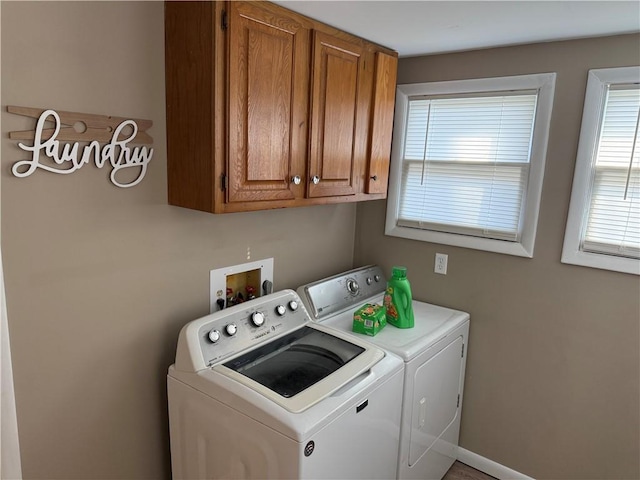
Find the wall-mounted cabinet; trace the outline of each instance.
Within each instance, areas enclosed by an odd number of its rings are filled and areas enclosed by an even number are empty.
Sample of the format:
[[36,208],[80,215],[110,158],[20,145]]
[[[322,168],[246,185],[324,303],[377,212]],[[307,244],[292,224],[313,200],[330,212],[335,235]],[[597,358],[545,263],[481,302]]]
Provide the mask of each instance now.
[[365,64],[363,48],[359,43],[338,38],[319,31],[313,31],[311,86],[310,141],[309,161],[310,179],[308,190],[309,197],[323,197],[343,195],[356,195],[358,168],[358,140],[361,135],[366,135],[366,119],[365,112],[368,106]]
[[396,80],[397,53],[267,2],[179,2],[165,3],[166,94],[169,204],[218,213],[379,199],[386,197]]
[[228,117],[229,121],[228,150],[228,168],[225,173],[228,177],[227,203],[292,200],[303,195],[301,184],[296,184],[295,177],[304,178],[305,166],[307,107],[307,81],[308,71],[306,67],[309,35],[307,29],[294,17],[284,12],[266,10],[250,3],[232,2],[227,6],[228,78]]

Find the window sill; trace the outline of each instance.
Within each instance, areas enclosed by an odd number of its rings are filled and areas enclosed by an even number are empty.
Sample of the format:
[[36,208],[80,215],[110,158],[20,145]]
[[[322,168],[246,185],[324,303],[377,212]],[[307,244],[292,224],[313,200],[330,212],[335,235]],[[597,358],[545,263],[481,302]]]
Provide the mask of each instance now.
[[529,258],[533,258],[533,244],[526,246],[522,243],[476,237],[465,235],[447,233],[430,231],[394,225],[387,225],[385,232],[386,235],[433,243],[473,249]]
[[574,249],[569,249],[565,247],[561,258],[562,263],[594,268],[637,275],[640,275],[640,260],[603,254],[578,251]]

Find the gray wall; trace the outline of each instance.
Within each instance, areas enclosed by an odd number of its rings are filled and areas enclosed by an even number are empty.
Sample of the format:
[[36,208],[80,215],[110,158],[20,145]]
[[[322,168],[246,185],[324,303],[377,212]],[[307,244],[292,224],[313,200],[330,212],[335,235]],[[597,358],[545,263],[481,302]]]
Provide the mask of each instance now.
[[[378,263],[389,269],[394,264],[406,264],[416,299],[466,310],[471,313],[471,330],[461,437],[462,447],[534,477],[553,479],[639,479],[640,282],[637,276],[561,264],[560,258],[571,189],[588,69],[638,64],[640,57],[640,38],[636,35],[613,37],[530,45],[400,60],[398,84],[547,72],[558,72],[540,214],[534,258],[529,259],[384,236],[385,201],[359,204],[357,214],[355,264]],[[449,254],[448,275],[433,274],[435,252]]]
[[[473,315],[462,436],[463,447],[538,478],[638,478],[639,333],[638,277],[559,264],[587,72],[588,68],[638,63],[638,36],[547,44],[400,61],[400,83],[551,71],[559,72],[535,258],[526,259],[383,237],[384,201],[363,204],[355,205],[342,205],[216,216],[167,206],[164,104],[163,11],[162,2],[2,2],[2,244],[24,478],[168,478],[169,470],[165,372],[173,357],[178,330],[186,322],[208,312],[208,270],[246,261],[248,246],[254,259],[275,257],[275,288],[292,287],[352,267],[355,228],[355,263],[407,264],[416,298],[468,310]],[[9,131],[34,128],[35,120],[5,113],[9,104],[152,119],[155,154],[146,178],[136,188],[118,189],[108,182],[108,170],[89,165],[65,177],[41,171],[26,179],[12,177],[9,166],[27,155],[6,137]],[[434,252],[449,253],[449,275],[442,277],[432,273]]]
[[[170,478],[165,384],[166,368],[173,362],[178,331],[184,323],[208,313],[208,270],[245,262],[250,247],[252,261],[274,256],[276,289],[290,288],[352,267],[356,205],[325,206],[218,216],[167,206],[164,89],[164,35],[163,2],[2,2],[2,246],[24,478],[91,478],[152,479]],[[31,157],[6,136],[9,131],[34,129],[35,120],[6,113],[6,105],[30,106],[99,114],[151,119],[155,153],[146,177],[136,188],[118,189],[108,181],[109,169],[88,165],[68,176],[39,171],[27,178],[14,178],[9,169],[14,162]]]

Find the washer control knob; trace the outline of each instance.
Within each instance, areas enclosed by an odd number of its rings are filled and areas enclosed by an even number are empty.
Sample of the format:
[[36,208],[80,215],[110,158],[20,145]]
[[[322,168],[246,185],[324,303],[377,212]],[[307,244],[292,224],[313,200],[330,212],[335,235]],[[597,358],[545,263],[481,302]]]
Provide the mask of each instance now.
[[377,273],[374,277],[375,282],[379,282],[381,278],[379,274],[378,276]]
[[220,338],[220,333],[218,330],[214,329],[213,329],[208,333],[208,337],[209,339],[212,343],[216,343]]
[[357,294],[359,290],[359,286],[356,280],[352,279],[348,279],[347,282],[347,290],[353,295]]
[[371,285],[373,280],[372,279],[371,277],[367,277],[366,280],[367,285]]
[[297,301],[293,300],[291,300],[288,304],[290,310],[295,311],[298,309],[298,305]]
[[225,330],[226,334],[230,336],[234,336],[237,332],[237,326],[233,323],[232,323],[225,326]]
[[285,306],[280,304],[275,307],[276,314],[279,316],[284,316],[286,312],[286,310]]
[[251,316],[251,321],[254,326],[258,327],[262,326],[265,322],[265,318],[262,312],[256,311]]

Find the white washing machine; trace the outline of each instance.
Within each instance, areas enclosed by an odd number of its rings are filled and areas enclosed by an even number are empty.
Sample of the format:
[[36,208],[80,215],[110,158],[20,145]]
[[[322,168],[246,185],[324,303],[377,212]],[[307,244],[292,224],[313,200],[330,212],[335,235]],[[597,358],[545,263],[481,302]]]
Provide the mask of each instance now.
[[441,479],[457,458],[460,423],[469,329],[469,314],[421,302],[413,301],[415,328],[401,329],[388,325],[374,337],[352,332],[353,312],[365,303],[376,303],[381,305],[387,281],[382,270],[379,266],[367,266],[347,272],[300,287],[297,291],[315,321],[348,334],[353,338],[363,339],[401,357],[405,363],[401,433],[398,460],[397,479]]
[[366,342],[311,321],[297,294],[291,290],[284,290],[214,313],[187,324],[179,335],[175,364],[168,369],[168,387],[172,469],[174,479],[264,479],[377,478],[386,479],[395,477],[400,429],[403,363],[400,358]]

